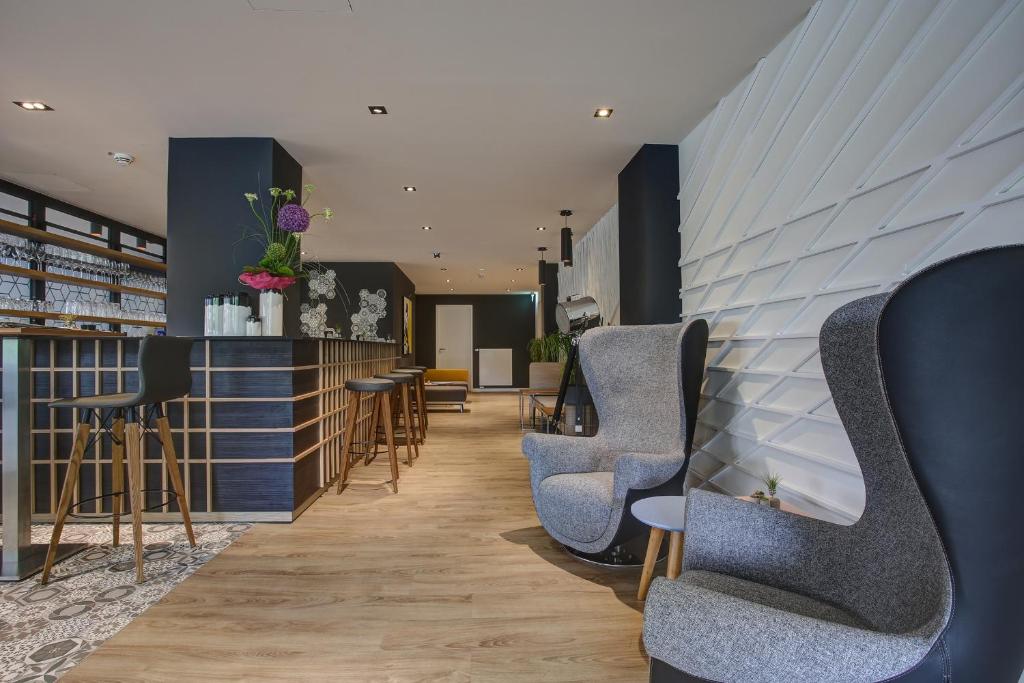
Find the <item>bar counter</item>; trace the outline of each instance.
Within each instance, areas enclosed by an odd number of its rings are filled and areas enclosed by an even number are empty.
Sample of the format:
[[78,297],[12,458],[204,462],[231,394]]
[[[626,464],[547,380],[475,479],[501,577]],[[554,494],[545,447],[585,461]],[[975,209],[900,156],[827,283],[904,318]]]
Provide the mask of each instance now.
[[[345,420],[344,380],[391,370],[398,360],[397,345],[389,342],[361,342],[337,339],[294,339],[275,337],[197,337],[192,352],[192,393],[166,405],[194,521],[292,521],[321,494],[340,473]],[[20,410],[5,404],[3,427],[20,424],[29,437],[19,436],[29,450],[31,467],[30,506],[33,521],[52,521],[71,450],[75,418],[71,409],[51,409],[47,404],[56,397],[136,390],[138,338],[90,336],[85,330],[76,336],[4,335],[4,373],[10,372],[22,358],[20,377],[28,377],[29,390]],[[145,507],[156,509],[146,514],[146,521],[180,521],[176,505],[163,491],[170,488],[155,435],[146,434],[143,445]],[[110,499],[86,500],[111,490],[110,438],[106,435],[85,454],[76,501],[83,500],[80,512],[109,512]],[[370,414],[369,399],[360,411],[356,439],[366,435]],[[4,434],[5,451],[17,442],[14,434]],[[4,395],[17,396],[9,382]]]

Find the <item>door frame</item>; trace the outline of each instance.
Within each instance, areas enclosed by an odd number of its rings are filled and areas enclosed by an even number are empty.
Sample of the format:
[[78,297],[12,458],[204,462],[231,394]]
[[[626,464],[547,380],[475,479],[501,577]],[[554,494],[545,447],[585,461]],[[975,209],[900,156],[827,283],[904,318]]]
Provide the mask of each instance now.
[[439,318],[439,309],[443,307],[468,309],[469,319],[467,334],[469,386],[471,391],[475,389],[475,373],[474,369],[475,361],[475,353],[473,341],[474,306],[471,304],[435,304],[434,346],[435,360],[435,367],[438,367],[437,358],[439,346],[438,341],[438,330],[440,329]]

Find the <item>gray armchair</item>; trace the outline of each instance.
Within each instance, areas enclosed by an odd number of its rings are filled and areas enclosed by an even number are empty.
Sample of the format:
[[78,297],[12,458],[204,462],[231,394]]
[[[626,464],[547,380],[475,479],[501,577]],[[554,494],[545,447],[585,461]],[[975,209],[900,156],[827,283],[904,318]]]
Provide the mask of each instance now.
[[1022,415],[1024,309],[1015,304],[1024,288],[1024,246],[1014,246],[967,254],[918,273],[890,294],[867,297],[840,308],[825,322],[819,339],[825,374],[862,471],[866,493],[865,511],[855,524],[843,526],[777,511],[705,491],[690,491],[687,502],[687,531],[683,573],[677,581],[655,579],[645,607],[644,644],[652,659],[652,681],[917,682],[1016,681],[1024,661],[1024,539],[1019,491],[1024,475]]
[[604,327],[588,331],[580,339],[580,361],[599,419],[598,433],[590,438],[530,433],[523,438],[522,450],[529,460],[533,500],[542,525],[557,541],[581,553],[600,553],[642,533],[644,528],[628,511],[632,502],[651,495],[681,495],[691,448],[709,327],[703,319],[688,324]]

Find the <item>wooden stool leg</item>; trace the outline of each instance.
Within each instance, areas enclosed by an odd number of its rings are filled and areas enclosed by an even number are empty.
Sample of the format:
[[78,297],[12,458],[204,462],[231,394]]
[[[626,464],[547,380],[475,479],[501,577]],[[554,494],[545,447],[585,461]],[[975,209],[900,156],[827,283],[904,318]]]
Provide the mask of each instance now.
[[142,484],[141,439],[140,428],[135,416],[131,416],[126,425],[126,449],[128,464],[129,492],[132,520],[136,577],[136,582],[141,584],[144,580],[143,563],[142,506]]
[[[343,444],[342,457],[343,469],[337,487],[336,494],[340,494],[347,479],[350,468],[350,455],[351,447],[353,442],[360,402],[360,392],[352,391],[350,393],[346,417],[346,425]],[[374,411],[376,415],[376,408]]]
[[428,426],[428,419],[425,398],[425,382],[422,375],[417,378],[416,389],[416,394],[417,410],[419,417],[421,427],[419,431],[419,437],[421,445],[424,442]]
[[164,462],[170,476],[173,488],[176,494],[179,508],[181,512],[186,533],[191,547],[196,548],[195,537],[191,523],[188,502],[181,474],[178,468],[178,462],[167,416],[161,416],[156,420],[163,453]]
[[394,494],[398,492],[398,474],[397,454],[394,441],[393,420],[391,410],[391,403],[390,398],[380,393],[382,409],[382,416],[384,424],[392,476],[391,482]]
[[637,596],[638,600],[645,600],[652,580],[655,567],[664,536],[664,530],[653,526],[650,531],[650,536],[642,572]]
[[113,423],[112,428],[113,441],[111,446],[112,464],[112,489],[114,493],[112,500],[113,547],[119,547],[120,520],[123,509],[124,474],[125,426],[123,414],[119,414]]
[[379,450],[377,450],[378,442],[377,444],[380,415],[379,406],[380,404],[378,399],[375,396],[372,401],[372,413],[370,423],[369,439],[366,445],[366,450],[364,454],[364,466],[369,465],[371,460],[370,445],[372,444],[373,451],[372,455],[375,459]]
[[404,424],[405,442],[407,454],[407,464],[411,467],[413,464],[413,449],[415,449],[416,457],[419,458],[418,446],[416,440],[416,431],[413,423],[408,384],[400,384],[401,402],[401,407]]
[[88,422],[79,423],[76,435],[55,517],[51,538],[44,564],[40,581],[44,585],[48,582],[50,573],[55,560],[63,526],[72,503],[77,485],[79,471],[92,426]]
[[670,532],[668,563],[666,574],[669,579],[674,580],[678,578],[681,572],[681,568],[683,551],[683,532],[675,531]]

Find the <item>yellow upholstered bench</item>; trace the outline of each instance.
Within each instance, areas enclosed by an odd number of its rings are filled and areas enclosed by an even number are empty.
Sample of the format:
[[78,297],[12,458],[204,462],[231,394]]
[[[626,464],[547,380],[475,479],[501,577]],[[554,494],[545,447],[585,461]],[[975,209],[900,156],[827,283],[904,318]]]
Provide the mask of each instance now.
[[458,406],[464,412],[464,403],[469,401],[470,386],[469,373],[468,369],[427,369],[424,376],[426,383],[426,404],[428,409],[432,406]]
[[468,386],[469,380],[469,373],[468,369],[427,369],[425,373],[425,381],[437,383],[448,382],[465,382]]

